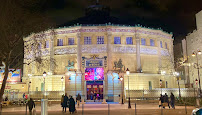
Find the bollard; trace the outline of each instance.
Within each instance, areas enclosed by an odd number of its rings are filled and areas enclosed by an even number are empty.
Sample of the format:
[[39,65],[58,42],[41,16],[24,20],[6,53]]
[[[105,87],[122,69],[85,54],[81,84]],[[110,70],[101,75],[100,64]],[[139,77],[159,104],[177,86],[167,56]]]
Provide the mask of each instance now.
[[110,115],[110,105],[108,103],[108,115]]
[[82,115],[84,115],[84,104],[82,104]]
[[136,102],[135,105],[135,115],[137,115],[136,106]]
[[187,110],[186,103],[185,101],[185,112],[187,115]]
[[48,115],[48,109],[47,104],[48,106],[48,100],[46,99],[41,99],[41,115]]

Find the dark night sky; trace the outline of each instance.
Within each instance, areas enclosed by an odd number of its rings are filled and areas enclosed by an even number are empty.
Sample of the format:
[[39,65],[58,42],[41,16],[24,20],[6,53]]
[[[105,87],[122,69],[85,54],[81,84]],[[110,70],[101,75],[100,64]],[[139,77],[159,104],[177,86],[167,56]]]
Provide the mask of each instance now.
[[[173,32],[174,36],[175,37],[184,36],[188,33],[193,31],[196,27],[195,22],[195,14],[201,10],[202,10],[202,0],[99,0],[101,5],[105,5],[110,7],[111,9],[111,16],[112,16],[116,17],[125,22],[128,22],[125,24],[136,24],[137,19],[142,21],[143,22],[144,22],[143,26],[147,26],[157,28],[155,27],[160,27],[164,30],[168,32]],[[85,15],[85,8],[90,5],[95,4],[95,0],[48,0],[48,1],[44,7],[45,12],[47,15],[49,17],[55,22],[59,25],[61,25],[72,20],[74,20]]]

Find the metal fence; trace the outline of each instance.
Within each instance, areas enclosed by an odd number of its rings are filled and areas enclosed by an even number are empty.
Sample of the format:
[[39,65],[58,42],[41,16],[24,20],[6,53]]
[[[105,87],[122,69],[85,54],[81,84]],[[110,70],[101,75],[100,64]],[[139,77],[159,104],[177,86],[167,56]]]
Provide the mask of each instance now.
[[169,97],[171,93],[171,92],[176,96],[174,97],[179,97],[180,94],[182,98],[183,97],[196,97],[197,93],[197,90],[192,88],[181,88],[180,90],[177,88],[170,88],[172,89],[166,88],[161,88],[163,89],[146,90],[129,90],[129,93],[128,90],[125,90],[126,99],[130,96],[131,99],[149,99],[151,98],[156,99],[161,96],[160,95],[160,94],[165,95],[166,92]]
[[[183,97],[196,97],[197,93],[197,90],[192,88],[181,88],[180,91],[176,87],[176,89],[161,88],[163,89],[145,90],[129,90],[129,93],[128,90],[125,90],[124,93],[124,99],[128,99],[130,93],[130,98],[133,99],[157,99],[160,95],[161,94],[165,95],[163,94],[167,93],[168,96],[170,96],[171,92],[176,96],[174,97],[179,97],[179,91],[182,98]],[[48,99],[49,100],[60,100],[62,95],[64,94],[64,91],[45,91],[45,93],[42,91],[30,91],[29,93],[31,98],[33,98],[35,100],[39,100],[43,98],[44,97]],[[4,97],[7,96],[9,100],[18,100],[23,98],[23,93],[26,93],[24,94],[28,95],[28,92],[7,92],[5,94],[4,92]],[[121,94],[119,95],[108,94],[103,96],[106,100],[111,101],[112,101],[116,98],[114,97],[120,98],[121,96]],[[86,100],[86,96],[84,95],[82,95],[82,99]],[[75,94],[74,96],[73,94],[73,98],[76,98]]]

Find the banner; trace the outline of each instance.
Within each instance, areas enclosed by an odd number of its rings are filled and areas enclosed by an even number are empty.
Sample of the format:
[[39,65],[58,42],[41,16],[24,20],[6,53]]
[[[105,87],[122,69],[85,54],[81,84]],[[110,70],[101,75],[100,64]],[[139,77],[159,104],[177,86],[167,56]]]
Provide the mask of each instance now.
[[[7,77],[7,82],[21,82],[21,69],[16,69],[14,72],[14,69],[9,69],[8,78]],[[4,77],[4,74],[5,70],[0,70],[0,82],[2,82]]]

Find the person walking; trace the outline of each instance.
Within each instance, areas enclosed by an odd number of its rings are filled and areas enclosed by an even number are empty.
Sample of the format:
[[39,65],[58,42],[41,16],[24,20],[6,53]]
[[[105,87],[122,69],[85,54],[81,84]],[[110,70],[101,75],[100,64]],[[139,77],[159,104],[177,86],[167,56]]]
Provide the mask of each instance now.
[[95,91],[94,93],[94,97],[93,95],[94,101],[95,102],[97,94],[96,93]]
[[61,100],[61,107],[63,107],[64,97],[64,95],[62,95]]
[[173,93],[171,92],[170,98],[171,100],[171,106],[174,110],[175,108],[175,97]]
[[69,102],[68,97],[66,92],[64,98],[63,103],[63,107],[62,105],[63,109],[63,112],[66,112],[66,108],[68,107],[68,100]]
[[[167,93],[165,93],[165,95],[164,102],[167,103],[169,108],[170,108],[169,101]],[[165,108],[165,107],[164,106],[164,108]]]
[[78,108],[81,100],[81,96],[78,92],[78,94],[76,98]]
[[75,101],[72,97],[72,95],[69,100],[69,110],[70,114],[74,113],[75,109]]
[[28,108],[29,106],[29,111],[30,115],[32,115],[32,109],[35,108],[35,104],[32,98],[31,97],[27,104]]
[[163,96],[161,95],[163,94],[160,94],[159,103],[159,109],[162,105],[163,107],[164,100]]

